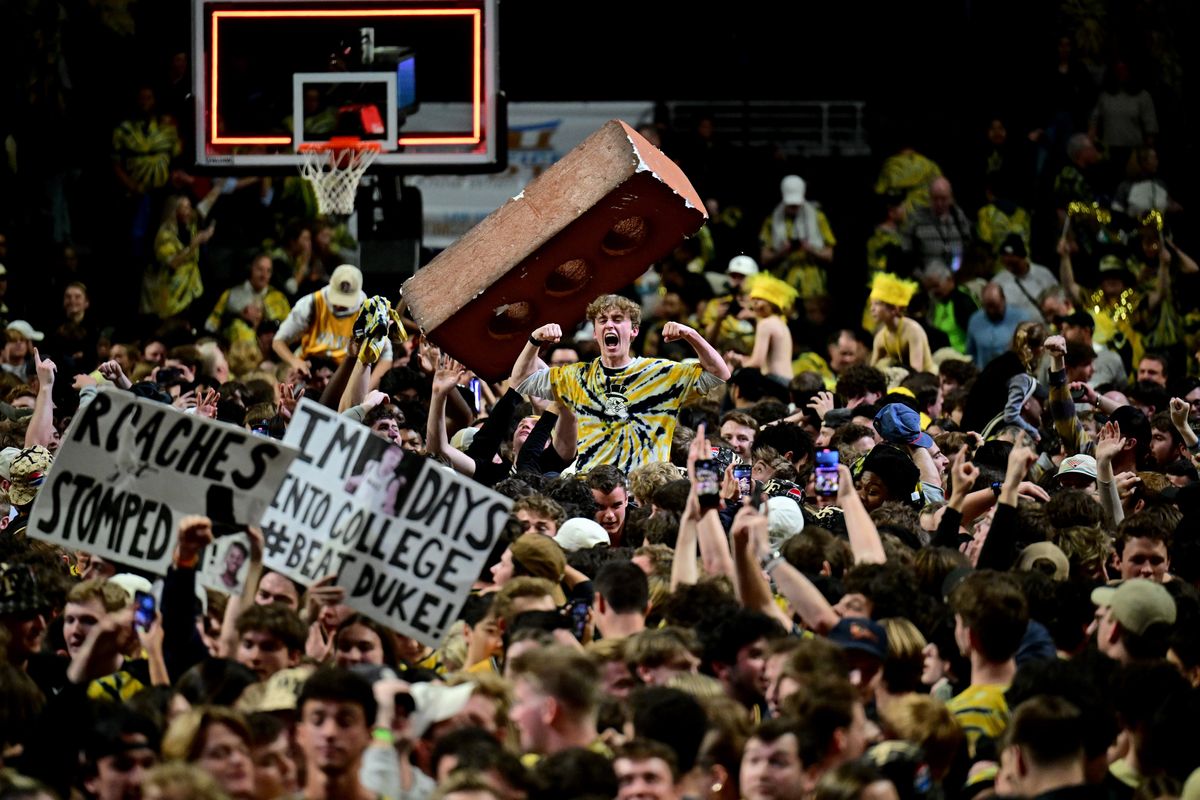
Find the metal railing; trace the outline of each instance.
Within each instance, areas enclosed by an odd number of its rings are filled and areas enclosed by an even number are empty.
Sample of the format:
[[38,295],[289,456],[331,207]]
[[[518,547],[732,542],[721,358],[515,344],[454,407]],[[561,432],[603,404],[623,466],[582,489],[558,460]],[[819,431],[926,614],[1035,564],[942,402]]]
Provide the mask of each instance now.
[[818,157],[833,156],[864,156],[870,154],[864,123],[865,101],[667,101],[674,132],[685,135],[694,131],[695,121],[706,115],[712,118],[718,139],[731,146],[749,148],[778,148],[784,156]]

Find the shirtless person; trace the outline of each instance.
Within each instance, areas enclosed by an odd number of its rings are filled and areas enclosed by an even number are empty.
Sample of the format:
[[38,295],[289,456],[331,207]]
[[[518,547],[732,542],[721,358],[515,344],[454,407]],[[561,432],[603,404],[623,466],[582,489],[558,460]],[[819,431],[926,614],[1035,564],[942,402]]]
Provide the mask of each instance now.
[[873,281],[870,297],[870,313],[878,325],[872,349],[871,367],[886,359],[915,372],[936,372],[927,336],[919,323],[904,316],[904,311],[918,287],[916,283],[901,279],[889,273],[877,273]]
[[348,493],[355,493],[362,487],[366,486],[365,498],[379,498],[378,505],[385,513],[394,513],[397,496],[406,480],[396,472],[403,457],[403,452],[399,447],[388,446],[377,460],[369,461],[360,474],[349,476],[344,487]]
[[734,352],[726,353],[726,359],[730,364],[748,368],[756,368],[769,378],[786,387],[790,385],[793,376],[792,359],[792,339],[784,317],[790,310],[798,292],[786,283],[767,274],[759,274],[751,278],[749,295],[751,299],[750,309],[756,319],[754,347],[751,356],[745,356]]

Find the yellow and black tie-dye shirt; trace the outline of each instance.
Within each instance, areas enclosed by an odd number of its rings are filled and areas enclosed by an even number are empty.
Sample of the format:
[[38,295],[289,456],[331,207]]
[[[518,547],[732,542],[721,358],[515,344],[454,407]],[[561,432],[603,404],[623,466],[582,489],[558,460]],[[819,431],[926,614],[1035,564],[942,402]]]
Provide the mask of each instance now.
[[573,409],[578,419],[578,454],[576,470],[582,473],[602,464],[611,464],[626,473],[643,463],[669,460],[671,443],[680,407],[705,395],[723,382],[696,364],[685,364],[663,359],[635,358],[621,369],[606,369],[598,360],[542,370],[527,379],[518,389],[522,393],[558,401]]
[[172,160],[181,154],[182,147],[175,123],[163,118],[152,118],[148,120],[127,120],[119,124],[113,133],[112,142],[113,158],[118,161],[142,192],[160,188],[166,185],[170,177]]

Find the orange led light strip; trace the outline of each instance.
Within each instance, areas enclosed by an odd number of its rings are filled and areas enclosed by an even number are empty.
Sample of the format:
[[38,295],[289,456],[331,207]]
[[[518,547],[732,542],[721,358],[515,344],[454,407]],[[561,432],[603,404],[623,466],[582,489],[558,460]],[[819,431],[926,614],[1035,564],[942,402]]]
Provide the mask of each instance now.
[[473,18],[473,63],[472,136],[419,136],[401,137],[396,141],[400,145],[445,145],[478,144],[481,140],[482,72],[482,9],[319,9],[315,10],[269,10],[215,11],[212,15],[211,118],[211,143],[225,145],[289,145],[294,140],[289,136],[254,136],[222,137],[218,132],[219,21],[223,18],[299,18],[394,17],[469,16]]

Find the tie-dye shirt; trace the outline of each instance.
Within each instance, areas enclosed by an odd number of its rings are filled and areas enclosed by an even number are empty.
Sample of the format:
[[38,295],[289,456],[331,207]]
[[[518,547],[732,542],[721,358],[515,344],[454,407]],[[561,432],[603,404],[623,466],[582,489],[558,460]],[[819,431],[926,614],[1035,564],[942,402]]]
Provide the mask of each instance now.
[[598,360],[540,370],[521,384],[519,392],[561,402],[574,411],[578,419],[578,454],[576,470],[582,474],[602,464],[612,464],[625,473],[645,462],[669,461],[671,443],[680,407],[705,395],[723,382],[696,364],[686,364],[662,359],[634,358],[627,366],[617,369],[604,368]]

